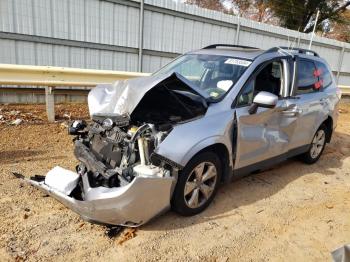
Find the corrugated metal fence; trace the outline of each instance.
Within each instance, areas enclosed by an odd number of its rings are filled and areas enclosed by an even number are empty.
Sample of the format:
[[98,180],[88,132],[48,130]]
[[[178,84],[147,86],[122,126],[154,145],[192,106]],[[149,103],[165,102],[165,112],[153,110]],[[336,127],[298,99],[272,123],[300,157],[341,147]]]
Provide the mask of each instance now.
[[[0,63],[61,66],[70,67],[132,71],[153,72],[176,56],[187,51],[215,43],[223,43],[248,45],[267,49],[272,46],[281,45],[287,46],[292,45],[307,48],[310,34],[305,34],[228,15],[187,5],[171,0],[147,0],[143,2],[122,0],[0,0]],[[339,84],[350,85],[350,44],[315,36],[313,47],[320,55],[326,58],[335,74],[339,76]]]

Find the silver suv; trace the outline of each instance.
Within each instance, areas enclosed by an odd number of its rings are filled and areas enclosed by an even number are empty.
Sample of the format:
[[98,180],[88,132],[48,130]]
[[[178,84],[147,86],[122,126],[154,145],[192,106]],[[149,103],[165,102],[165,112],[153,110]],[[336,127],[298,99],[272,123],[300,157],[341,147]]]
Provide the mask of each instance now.
[[44,190],[88,220],[106,224],[133,226],[141,225],[170,207],[181,215],[194,215],[204,210],[213,199],[220,183],[260,170],[294,156],[309,164],[315,163],[320,157],[325,146],[330,140],[337,121],[337,110],[340,94],[327,63],[314,52],[309,50],[276,47],[266,51],[246,46],[212,45],[183,55],[150,76],[126,81],[119,81],[112,85],[100,85],[91,91],[88,98],[91,123],[79,120],[73,122],[69,129],[70,134],[75,135],[75,155],[80,162],[74,172],[57,167],[48,172],[44,180],[30,179],[30,183]]

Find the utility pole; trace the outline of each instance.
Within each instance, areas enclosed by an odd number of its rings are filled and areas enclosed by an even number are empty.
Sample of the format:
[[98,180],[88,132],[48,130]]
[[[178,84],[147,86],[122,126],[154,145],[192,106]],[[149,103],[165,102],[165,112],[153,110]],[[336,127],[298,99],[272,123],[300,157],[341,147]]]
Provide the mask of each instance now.
[[139,22],[139,41],[138,59],[138,71],[141,72],[142,72],[143,51],[143,44],[144,26],[144,0],[141,0],[140,3]]
[[315,31],[317,24],[318,19],[320,11],[318,10],[316,15],[316,19],[314,25],[311,37],[309,45],[309,48],[307,49],[311,50],[312,43],[315,32]]

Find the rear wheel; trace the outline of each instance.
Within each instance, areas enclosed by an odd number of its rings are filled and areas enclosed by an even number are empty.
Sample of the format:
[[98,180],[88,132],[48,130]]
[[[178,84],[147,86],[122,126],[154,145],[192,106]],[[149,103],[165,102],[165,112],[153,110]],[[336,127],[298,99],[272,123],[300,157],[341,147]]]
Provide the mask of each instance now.
[[188,216],[197,214],[204,210],[212,201],[216,193],[221,177],[221,163],[217,155],[211,152],[203,152],[193,158],[186,166],[179,175],[172,200],[172,209],[181,215]]
[[326,143],[326,139],[327,129],[325,125],[321,125],[319,129],[317,131],[314,136],[311,144],[308,151],[300,156],[300,159],[304,162],[308,164],[312,164],[318,161],[325,147]]

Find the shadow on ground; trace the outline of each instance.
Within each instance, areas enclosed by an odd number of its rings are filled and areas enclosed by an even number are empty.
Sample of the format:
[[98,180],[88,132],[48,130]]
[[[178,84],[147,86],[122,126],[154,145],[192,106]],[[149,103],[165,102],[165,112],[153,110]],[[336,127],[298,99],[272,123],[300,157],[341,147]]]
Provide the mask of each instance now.
[[62,159],[66,159],[68,157],[65,155],[53,156],[49,156],[47,155],[48,151],[36,150],[12,150],[8,151],[1,151],[0,154],[0,165],[5,164],[12,164],[17,163],[21,161],[33,161],[38,162],[43,161],[47,161],[51,159],[55,159],[58,160]]
[[223,217],[227,217],[235,215],[234,211],[240,207],[252,204],[260,200],[268,198],[275,194],[295,180],[312,173],[318,173],[326,176],[335,174],[333,169],[341,167],[345,158],[350,157],[350,136],[347,134],[336,132],[331,143],[327,145],[319,161],[312,165],[305,164],[294,158],[281,163],[268,170],[254,174],[249,175],[243,178],[221,186],[213,202],[204,212],[192,217],[183,217],[171,211],[162,216],[154,219],[141,228],[148,231],[158,230],[170,230],[178,228],[182,228],[197,224],[208,222],[212,220],[216,220]]
[[0,164],[5,164],[14,163],[20,160],[24,160],[24,158],[33,157],[39,155],[41,155],[45,153],[45,151],[39,150],[11,150],[7,151],[0,151]]

